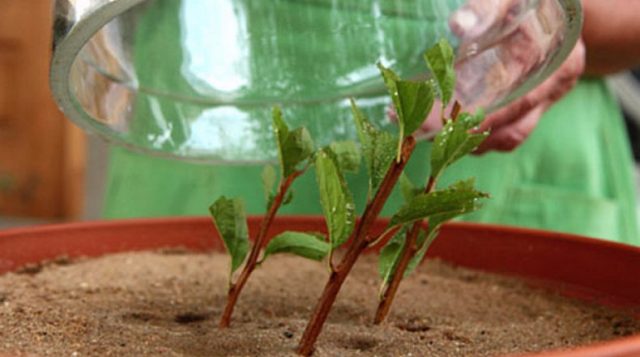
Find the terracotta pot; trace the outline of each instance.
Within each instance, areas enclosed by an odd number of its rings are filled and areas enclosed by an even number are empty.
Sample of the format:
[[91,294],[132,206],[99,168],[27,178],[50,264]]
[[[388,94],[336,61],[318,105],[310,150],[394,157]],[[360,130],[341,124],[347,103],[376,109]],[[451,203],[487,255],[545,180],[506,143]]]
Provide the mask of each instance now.
[[[441,258],[458,265],[496,273],[519,276],[574,297],[594,300],[606,305],[631,308],[640,308],[640,248],[570,235],[525,229],[461,223],[447,225],[430,250],[430,256]],[[217,238],[209,218],[169,218],[72,224],[0,231],[0,274],[11,271],[29,263],[35,263],[64,255],[69,257],[94,256],[110,253],[180,246],[195,250],[222,249],[221,241]],[[567,351],[548,352],[534,355],[547,357],[606,356],[640,356],[640,335]],[[284,230],[323,230],[325,221],[316,217],[284,217],[276,220],[271,233],[275,234]],[[250,218],[250,229],[257,229],[258,218]],[[386,221],[379,221],[376,229],[383,229]]]

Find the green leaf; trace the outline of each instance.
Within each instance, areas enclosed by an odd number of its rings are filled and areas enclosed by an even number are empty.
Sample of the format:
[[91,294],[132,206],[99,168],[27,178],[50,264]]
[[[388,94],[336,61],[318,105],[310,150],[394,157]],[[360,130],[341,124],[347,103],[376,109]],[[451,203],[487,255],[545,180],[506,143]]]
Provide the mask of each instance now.
[[314,145],[310,135],[306,128],[298,128],[291,132],[282,148],[284,160],[284,177],[287,177],[296,171],[297,165],[304,161],[312,155],[314,151]]
[[359,149],[355,142],[351,141],[338,141],[330,144],[330,149],[335,153],[340,169],[345,172],[358,172],[360,166],[361,158]]
[[400,177],[399,182],[401,193],[405,202],[409,202],[417,195],[423,191],[416,187],[411,181],[404,171]]
[[400,258],[404,245],[407,231],[409,227],[405,225],[393,236],[381,250],[379,256],[378,268],[380,277],[384,284],[386,284],[395,271],[395,268]]
[[[404,273],[403,278],[405,278],[411,274],[419,265],[422,261],[426,252],[426,248],[424,251],[420,250],[412,257]],[[418,237],[418,245],[420,242],[424,242],[426,238],[426,234],[424,230],[420,229]]]
[[442,129],[436,137],[432,146],[431,159],[431,175],[437,179],[445,168],[449,166],[462,157],[468,154],[477,148],[487,137],[489,133],[472,133],[471,130],[475,128],[480,124],[484,117],[484,113],[479,113],[475,115],[463,113],[459,115],[457,120],[448,120]]
[[211,205],[209,209],[215,226],[223,242],[228,253],[231,257],[231,274],[241,266],[247,254],[249,248],[247,222],[243,202],[238,199],[228,199],[222,196]]
[[397,74],[390,69],[386,67],[380,63],[378,63],[378,67],[383,79],[388,92],[391,98],[397,113],[398,118],[398,122],[400,129],[400,138],[404,137],[404,132],[405,124],[404,119],[402,113],[402,107],[398,91],[398,83],[401,79],[397,75]]
[[310,259],[321,261],[328,253],[330,249],[330,245],[321,238],[315,235],[305,233],[293,232],[288,231],[280,234],[271,240],[265,249],[263,257],[263,261],[270,255],[281,253],[289,253]]
[[316,173],[322,208],[327,224],[329,235],[329,239],[333,248],[338,247],[348,239],[355,225],[355,204],[352,196],[341,173],[335,158],[335,154],[330,149],[326,148],[319,151],[315,161]]
[[290,189],[285,196],[282,203],[283,206],[291,203],[293,199],[293,191],[294,190]]
[[286,178],[292,174],[297,170],[297,166],[312,155],[314,151],[314,145],[310,135],[306,128],[298,128],[292,131],[288,127],[283,119],[281,110],[276,106],[273,110],[273,122],[274,132],[277,140],[282,178]]
[[471,207],[466,211],[462,213],[456,212],[445,212],[433,215],[429,217],[429,235],[436,234],[436,235],[442,225],[452,219],[462,214],[471,212],[480,208],[480,204],[475,207]]
[[442,107],[445,108],[450,101],[455,88],[456,76],[454,66],[455,55],[453,49],[447,41],[442,39],[425,53],[424,57],[428,67],[436,80],[438,92],[442,102]]
[[361,145],[361,151],[366,165],[369,178],[369,197],[371,197],[378,189],[384,178],[389,167],[396,156],[396,141],[392,135],[387,132],[379,130],[371,123],[367,119],[357,106],[352,98],[351,103],[353,115]]
[[378,190],[383,181],[390,166],[396,158],[395,141],[392,136],[385,132],[375,138],[372,153],[370,169],[370,191],[371,195],[375,194]]
[[[458,212],[454,212],[446,213],[436,214],[429,217],[428,233],[420,232],[422,233],[417,242],[419,249],[418,251],[412,259],[407,270],[410,271],[422,261],[426,253],[433,242],[436,239],[443,224],[461,214]],[[474,209],[480,208],[477,205]]]
[[[443,223],[461,214],[467,213],[480,207],[477,203],[464,207],[465,212],[455,211],[443,212],[429,216],[429,228],[428,233],[421,229],[417,241],[418,251],[411,259],[404,273],[403,278],[411,274],[422,261],[428,249],[437,236]],[[379,271],[384,284],[388,283],[389,279],[395,274],[396,267],[399,262],[406,238],[406,234],[412,224],[405,224],[399,232],[382,250],[380,254]],[[458,182],[450,187],[451,190],[460,190],[473,189],[473,180]]]
[[420,128],[423,123],[427,118],[433,106],[435,95],[432,84],[427,81],[420,82],[400,81],[398,84],[398,96],[401,103],[403,121],[405,126],[405,136],[412,135],[416,130]]
[[272,110],[272,116],[274,132],[279,145],[282,146],[288,136],[290,131],[282,116],[282,110],[278,107],[274,107]]
[[445,189],[432,192],[419,194],[401,208],[391,219],[389,226],[393,226],[400,225],[424,219],[434,215],[455,216],[470,212],[479,208],[479,199],[487,197],[487,194],[475,190],[474,186],[475,180],[470,178],[469,180],[458,182]]
[[427,251],[433,241],[437,235],[437,231],[435,231],[433,235],[427,235],[422,229],[419,234],[418,243],[419,248],[418,252],[414,255],[409,263],[405,272],[404,277],[406,277],[414,271],[417,266],[422,262]]
[[[402,80],[391,70],[378,63],[378,65],[389,93],[392,99],[397,114],[400,131],[400,143],[403,138],[411,135],[419,128],[426,119],[433,106],[435,95],[433,85],[428,81],[408,81]],[[401,148],[401,143],[398,144],[398,156]]]
[[[378,269],[383,285],[388,283],[391,278],[395,275],[406,241],[406,236],[412,225],[404,225],[385,246],[380,252]],[[411,260],[404,273],[403,278],[411,274],[422,260],[424,252],[420,258],[416,258],[420,252],[420,250]],[[418,242],[425,240],[425,232],[421,228],[418,238]]]
[[[429,218],[428,233],[421,231],[417,244],[419,248],[418,251],[411,260],[407,268],[407,272],[413,271],[423,259],[429,248],[438,235],[441,227],[445,223],[449,220],[459,215],[459,213],[444,213],[430,216]],[[405,275],[409,273],[405,273]]]
[[277,178],[277,174],[275,169],[270,165],[266,165],[262,172],[262,180],[264,191],[266,201],[269,202],[273,194],[273,188],[276,183]]

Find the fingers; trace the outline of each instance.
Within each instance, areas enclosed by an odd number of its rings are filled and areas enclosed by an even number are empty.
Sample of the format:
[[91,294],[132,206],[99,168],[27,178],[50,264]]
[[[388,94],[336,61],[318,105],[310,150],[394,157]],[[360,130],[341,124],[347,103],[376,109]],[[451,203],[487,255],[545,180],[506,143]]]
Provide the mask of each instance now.
[[[518,86],[527,75],[537,68],[545,59],[549,49],[543,35],[527,26],[522,26],[508,36],[499,44],[474,57],[468,59],[457,66],[459,77],[458,85],[456,89],[463,103],[468,107],[483,107],[495,103],[496,98],[501,98],[512,89]],[[532,107],[526,107],[521,113],[528,111]]]
[[[547,59],[548,55],[558,46],[561,40],[562,13],[555,0],[468,0],[466,4],[452,15],[449,23],[453,33],[461,39],[461,53],[469,53],[456,68],[459,79],[456,93],[467,110],[490,105],[521,84],[523,79],[534,74]],[[584,70],[585,64],[584,44],[580,41],[563,65],[541,84],[523,97],[487,117],[480,127],[480,131],[491,129],[491,134],[477,152],[482,153],[489,150],[508,151],[515,149],[529,136],[546,110],[573,88]],[[482,43],[488,38],[498,42]]]
[[518,121],[542,103],[552,103],[557,101],[561,98],[574,87],[584,70],[585,64],[585,53],[583,43],[579,42],[563,65],[546,80],[532,91],[523,97],[487,117],[478,130],[485,130],[492,129],[494,132],[505,126]]
[[550,104],[544,103],[534,108],[525,114],[518,120],[502,127],[492,132],[486,140],[476,149],[475,154],[482,154],[492,150],[499,151],[512,151],[523,143],[533,131]]
[[[553,52],[561,42],[563,24],[561,7],[553,0],[469,0],[466,5],[452,15],[450,22],[453,32],[462,37],[459,52],[461,59],[456,67],[459,77],[457,91],[462,103],[467,107],[473,108],[490,106],[518,86],[548,60],[549,54]],[[461,18],[468,17],[470,12],[482,15],[484,21],[489,21],[490,25],[475,24],[472,28],[464,28]],[[478,39],[470,39],[477,35]],[[534,10],[532,5],[537,5]]]
[[575,86],[585,67],[585,52],[583,43],[580,41],[562,66],[549,78],[531,92],[515,102],[487,117],[478,130],[482,131],[490,129],[491,133],[475,153],[481,154],[491,150],[502,151],[511,151],[524,142],[533,130],[544,113],[551,105],[560,99]]
[[542,102],[548,94],[549,88],[553,88],[553,85],[543,87],[540,86],[528,94],[487,117],[481,124],[478,131],[484,131],[489,130],[496,131],[502,127],[509,125],[519,120]]

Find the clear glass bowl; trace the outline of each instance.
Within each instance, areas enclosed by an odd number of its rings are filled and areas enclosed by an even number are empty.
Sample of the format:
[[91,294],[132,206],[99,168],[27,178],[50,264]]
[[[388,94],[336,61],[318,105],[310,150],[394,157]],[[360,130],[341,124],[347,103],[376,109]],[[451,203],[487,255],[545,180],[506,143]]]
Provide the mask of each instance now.
[[[459,41],[450,31],[448,21],[451,13],[463,4],[464,0],[205,0],[57,0],[55,9],[54,54],[51,70],[51,85],[57,101],[68,117],[82,127],[118,144],[147,153],[195,161],[244,163],[270,161],[276,157],[271,128],[271,107],[280,105],[290,126],[307,126],[319,146],[338,139],[353,139],[355,135],[347,98],[354,97],[373,121],[390,130],[394,129],[385,112],[390,103],[376,67],[378,61],[393,68],[405,77],[417,77],[425,74],[422,52],[443,36],[457,45]],[[550,30],[557,43],[537,64],[515,80],[497,84],[482,76],[472,97],[466,96],[469,105],[480,105],[492,110],[506,103],[542,81],[562,62],[577,39],[581,22],[579,0],[532,0],[517,21],[541,21],[540,3],[552,4],[559,14]],[[460,63],[489,54],[497,40],[509,33],[503,28],[460,49]],[[485,66],[496,58],[481,60]]]

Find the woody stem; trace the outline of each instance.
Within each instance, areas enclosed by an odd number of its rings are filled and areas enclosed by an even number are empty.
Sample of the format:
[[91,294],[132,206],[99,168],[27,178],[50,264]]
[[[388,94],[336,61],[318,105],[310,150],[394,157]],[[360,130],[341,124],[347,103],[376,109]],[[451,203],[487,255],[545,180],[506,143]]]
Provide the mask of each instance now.
[[[394,299],[403,277],[412,259],[418,251],[417,238],[418,238],[422,221],[416,221],[407,233],[401,257],[395,270],[384,290],[377,309],[374,320],[374,324],[381,324],[385,319],[389,312]],[[434,177],[430,177],[429,181],[425,189],[425,193],[429,193],[434,190],[436,181]]]
[[237,281],[231,285],[228,291],[227,302],[219,323],[219,328],[222,329],[226,328],[230,325],[232,314],[240,294],[245,285],[257,264],[261,249],[264,246],[268,231],[278,210],[282,204],[288,190],[296,178],[302,174],[300,170],[286,177],[281,183],[278,192],[274,198],[267,213],[261,223],[259,232],[254,241],[250,254],[244,267]]
[[369,245],[375,237],[370,237],[369,233],[394,187],[415,148],[415,139],[409,135],[403,142],[400,158],[391,164],[376,194],[366,207],[362,217],[355,229],[349,246],[345,255],[337,267],[331,274],[300,341],[297,349],[297,353],[304,356],[309,356],[313,353],[315,343],[319,335],[343,283],[361,254]]

